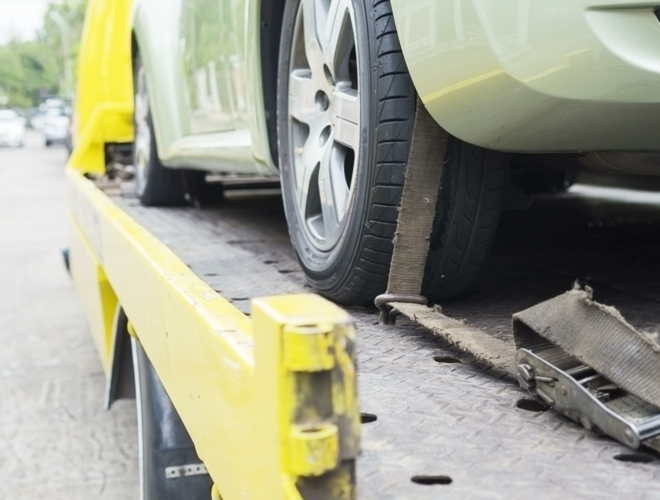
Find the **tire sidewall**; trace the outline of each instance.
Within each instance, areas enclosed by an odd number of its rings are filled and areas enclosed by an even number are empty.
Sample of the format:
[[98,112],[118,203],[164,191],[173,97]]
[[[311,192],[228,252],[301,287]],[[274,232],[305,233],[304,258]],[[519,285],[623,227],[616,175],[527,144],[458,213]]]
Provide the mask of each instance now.
[[301,0],[290,0],[286,3],[280,48],[277,111],[279,162],[281,172],[283,197],[290,236],[300,262],[314,286],[322,292],[331,292],[341,288],[354,268],[358,259],[368,213],[371,202],[376,156],[377,70],[372,63],[376,58],[371,40],[375,39],[373,13],[365,4],[365,0],[352,0],[355,19],[354,34],[358,48],[358,72],[361,106],[360,112],[361,130],[359,160],[354,180],[354,192],[347,213],[348,219],[344,225],[338,242],[331,250],[324,252],[314,247],[302,225],[306,222],[300,218],[294,193],[288,119],[288,84],[291,48],[296,16]]

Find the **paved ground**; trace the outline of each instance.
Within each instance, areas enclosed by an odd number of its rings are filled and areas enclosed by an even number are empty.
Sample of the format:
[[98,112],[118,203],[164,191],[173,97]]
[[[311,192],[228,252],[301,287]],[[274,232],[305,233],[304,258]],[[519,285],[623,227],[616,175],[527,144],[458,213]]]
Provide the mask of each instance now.
[[45,149],[40,134],[29,134],[27,147],[21,150],[0,149],[0,496],[3,500],[39,499],[62,500],[92,499],[127,500],[137,498],[137,456],[135,406],[133,402],[119,402],[109,413],[102,410],[105,379],[73,287],[64,269],[60,251],[67,246],[68,225],[63,167],[66,156],[64,148]]

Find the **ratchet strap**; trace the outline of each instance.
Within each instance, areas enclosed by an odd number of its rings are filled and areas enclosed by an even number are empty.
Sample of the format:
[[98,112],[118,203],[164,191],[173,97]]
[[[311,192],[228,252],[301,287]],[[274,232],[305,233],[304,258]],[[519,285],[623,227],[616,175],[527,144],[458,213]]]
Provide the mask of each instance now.
[[578,288],[513,315],[514,346],[464,323],[444,316],[438,308],[427,307],[427,299],[421,295],[421,290],[447,149],[448,134],[437,125],[419,99],[417,103],[410,152],[399,209],[387,292],[374,301],[381,312],[380,323],[393,324],[398,314],[403,314],[487,363],[516,375],[521,386],[545,401],[548,405],[589,429],[596,428],[632,448],[643,445],[660,451],[660,345],[657,338],[633,328],[617,310],[593,301],[591,288]]
[[416,109],[410,154],[400,203],[387,291],[374,301],[381,311],[381,323],[393,324],[398,314],[403,314],[492,366],[514,373],[522,387],[543,400],[550,406],[589,429],[597,428],[633,449],[643,445],[660,451],[660,344],[656,336],[636,331],[616,309],[594,302],[591,288],[576,287],[566,293],[513,315],[513,327],[515,346],[459,321],[444,316],[438,308],[427,307],[427,299],[420,295],[447,149],[448,134],[437,125],[419,99]]
[[566,293],[513,315],[513,329],[516,346],[516,374],[521,386],[542,399],[552,407],[589,429],[595,427],[632,448],[636,448],[641,444],[660,450],[660,348],[657,337],[637,330],[626,321],[617,309],[593,301],[591,288],[576,287]]
[[429,247],[444,164],[448,135],[435,121],[430,115],[420,99],[417,100],[410,153],[405,175],[397,222],[397,227],[393,242],[393,250],[387,292],[377,297],[374,304],[381,310],[381,323],[393,324],[397,313],[392,314],[391,303],[395,302],[427,305],[427,299],[420,295]]

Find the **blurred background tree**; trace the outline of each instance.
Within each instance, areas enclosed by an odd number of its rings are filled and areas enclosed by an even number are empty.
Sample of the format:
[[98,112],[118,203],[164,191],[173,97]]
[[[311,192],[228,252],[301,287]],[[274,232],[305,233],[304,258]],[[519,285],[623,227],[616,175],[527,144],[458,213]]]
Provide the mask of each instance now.
[[0,47],[0,102],[0,106],[17,107],[25,108],[38,105],[41,100],[48,96],[72,97],[75,89],[76,65],[85,12],[86,0],[52,0],[45,11],[42,27],[35,40],[24,41],[15,39]]

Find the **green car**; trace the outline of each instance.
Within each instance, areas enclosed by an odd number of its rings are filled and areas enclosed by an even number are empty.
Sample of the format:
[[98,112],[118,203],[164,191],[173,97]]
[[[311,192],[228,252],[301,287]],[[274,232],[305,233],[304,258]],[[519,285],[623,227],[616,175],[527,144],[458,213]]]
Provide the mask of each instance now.
[[145,205],[175,204],[209,172],[280,177],[290,235],[304,272],[317,291],[343,304],[367,304],[386,289],[398,213],[418,98],[450,137],[445,158],[436,158],[444,168],[422,292],[434,302],[463,292],[474,279],[494,239],[501,210],[511,190],[510,167],[612,170],[636,173],[660,173],[660,165],[652,152],[660,149],[660,26],[653,2],[633,0],[413,0],[135,0],[133,28],[136,139],[133,150],[138,196]]

